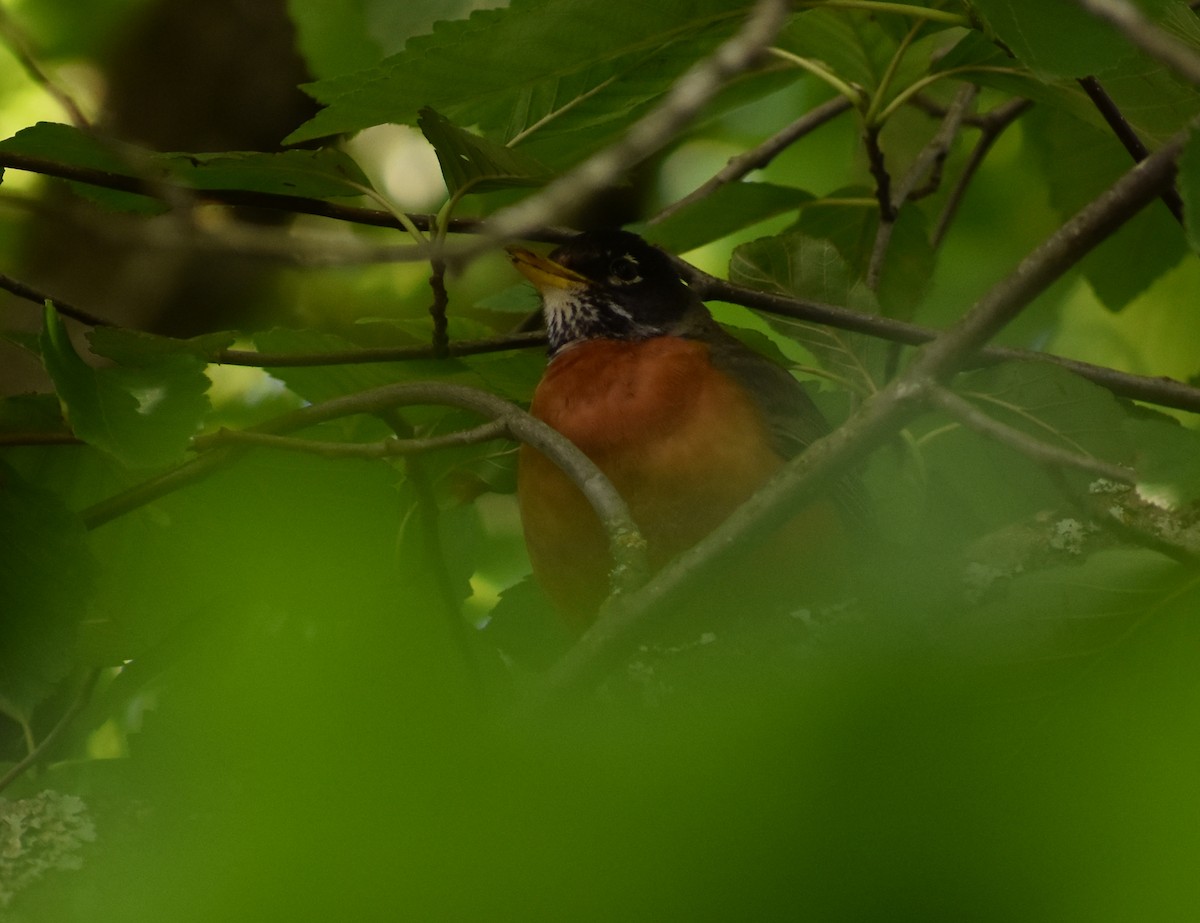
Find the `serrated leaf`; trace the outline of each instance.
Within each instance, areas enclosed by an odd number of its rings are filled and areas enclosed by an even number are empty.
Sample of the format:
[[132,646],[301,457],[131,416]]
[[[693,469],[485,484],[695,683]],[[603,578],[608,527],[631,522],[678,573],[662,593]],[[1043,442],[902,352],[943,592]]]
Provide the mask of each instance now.
[[[1064,220],[1094,199],[1130,167],[1129,156],[1107,130],[1034,108],[1022,121],[1023,137],[1033,155],[1029,160],[1044,172],[1052,204]],[[1187,249],[1169,212],[1159,203],[1154,203],[1134,216],[1082,260],[1079,267],[1098,298],[1109,310],[1120,311],[1183,257]]]
[[1170,418],[1154,416],[1127,420],[1126,429],[1136,448],[1135,463],[1138,477],[1137,490],[1142,498],[1165,508],[1176,509],[1183,505],[1200,501],[1200,434]]
[[[430,34],[410,39],[404,50],[371,69],[309,85],[305,89],[327,107],[287,139],[292,143],[389,123],[410,124],[421,107],[431,106],[464,124],[476,125],[506,141],[550,114],[570,105],[573,116],[583,101],[590,103],[633,68],[651,62],[661,65],[642,72],[641,78],[655,77],[653,95],[661,91],[696,58],[691,53],[685,59],[672,57],[671,46],[707,32],[711,43],[736,28],[748,5],[744,0],[709,0],[630,5],[615,16],[609,0],[583,0],[567,5],[550,0],[515,0],[508,9],[477,11],[465,20],[437,23]],[[619,94],[589,117],[617,117],[631,109],[629,97]]]
[[1051,363],[1029,361],[1005,363],[961,375],[954,386],[957,391],[990,416],[1041,441],[1070,451],[1120,464],[1132,459],[1133,444],[1126,431],[1126,411],[1109,391]]
[[435,150],[448,191],[455,197],[471,193],[482,193],[508,188],[540,185],[548,181],[552,174],[546,167],[522,153],[461,129],[432,109],[422,108],[418,122],[420,129]]
[[811,194],[799,189],[769,183],[741,182],[722,186],[712,194],[679,210],[661,223],[643,228],[643,237],[673,253],[681,254],[775,216],[786,213],[813,199]]
[[1069,78],[1102,74],[1132,57],[1130,46],[1107,24],[1070,2],[1047,2],[1043,0],[972,0],[972,5],[985,21],[988,28],[1024,63],[1042,78]]
[[[64,165],[98,170],[137,181],[175,183],[199,190],[236,190],[322,198],[355,195],[370,182],[351,158],[339,151],[231,152],[212,154],[161,153],[120,142],[101,139],[66,125],[42,122],[0,142],[0,151],[48,159]],[[137,211],[161,210],[162,205],[148,196],[87,187],[87,194],[110,206]],[[75,188],[84,189],[84,184],[74,183]]]
[[[924,216],[918,207],[902,208],[893,227],[881,271],[876,296],[884,313],[891,317],[910,318],[926,292],[934,273],[936,261]],[[819,205],[803,209],[794,229],[809,237],[826,240],[833,244],[856,280],[865,282],[873,256],[879,227],[878,208]],[[836,191],[831,197],[872,198],[871,190],[853,188]]]
[[181,460],[209,407],[206,393],[210,382],[204,374],[205,361],[183,348],[178,352],[147,357],[141,335],[117,330],[105,335],[112,349],[120,354],[115,342],[126,335],[135,345],[126,357],[132,364],[94,370],[78,355],[56,310],[47,305],[42,340],[43,361],[54,382],[73,432],[82,440],[101,449],[131,468],[156,467]]
[[214,354],[231,346],[237,338],[235,333],[223,331],[206,334],[187,339],[165,337],[143,332],[116,328],[96,327],[88,333],[89,345],[94,353],[117,362],[130,365],[147,365],[165,357],[183,354],[206,360]]
[[[777,237],[765,238],[737,247],[732,256],[729,271],[730,281],[762,290],[877,313],[877,306],[870,291],[854,280],[844,260],[830,241],[817,240],[798,233],[788,233]],[[883,341],[846,331],[772,315],[765,315],[770,326],[806,347],[822,367],[849,389],[863,395],[875,392],[882,377]]]

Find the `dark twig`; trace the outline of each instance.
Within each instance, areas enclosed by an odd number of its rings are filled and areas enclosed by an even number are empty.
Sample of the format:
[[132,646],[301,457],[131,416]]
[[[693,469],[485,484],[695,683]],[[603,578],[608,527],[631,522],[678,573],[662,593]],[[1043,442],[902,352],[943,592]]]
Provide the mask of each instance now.
[[[889,208],[886,212],[881,209],[879,223],[867,271],[866,282],[870,289],[878,289],[899,210],[913,197],[919,183],[927,177],[940,176],[941,167],[961,128],[963,118],[976,96],[977,88],[970,84],[964,84],[959,90],[934,136],[918,155],[909,169],[890,193]],[[878,153],[882,170],[882,151]]]
[[25,284],[0,273],[0,288],[16,296],[41,306],[48,301],[52,302],[59,314],[92,326],[108,327],[115,326],[113,322],[85,310],[50,297]]
[[[66,164],[40,157],[0,150],[0,169],[14,169],[118,191],[159,198],[164,189],[175,190],[170,199],[188,197],[202,203],[276,210],[327,218],[367,226],[407,230],[392,212],[305,197],[235,189],[220,190],[214,189],[197,190],[164,182],[151,183],[133,175]],[[566,229],[541,228],[528,231],[524,239],[548,243],[561,243],[573,234]],[[482,225],[479,219],[455,218],[447,222],[447,232],[457,234],[478,233]],[[437,227],[437,219],[435,215],[414,214],[406,216],[419,230],[429,232]],[[412,261],[423,261],[429,254],[422,249],[412,247]],[[391,260],[399,262],[400,254],[394,253]]]
[[780,153],[795,142],[851,108],[851,102],[843,96],[837,96],[810,111],[754,148],[731,158],[719,172],[684,197],[665,207],[647,222],[652,225],[659,224],[688,205],[707,197],[723,186],[740,180],[754,170],[764,168]]
[[[1101,115],[1135,162],[1141,162],[1150,152],[1098,80],[1093,76],[1079,78],[1078,82]],[[1161,199],[1178,223],[1182,224],[1184,220],[1182,199],[1173,186],[1163,192]]]
[[867,153],[870,172],[875,181],[875,195],[879,208],[880,222],[893,222],[895,218],[891,188],[891,178],[886,166],[884,154],[879,145],[879,134],[882,126],[870,125],[864,132],[864,145]]
[[431,261],[431,274],[429,282],[433,295],[433,300],[428,311],[433,321],[432,347],[434,358],[441,359],[446,358],[449,353],[448,321],[447,312],[449,300],[445,283],[446,263],[443,259],[435,258]]

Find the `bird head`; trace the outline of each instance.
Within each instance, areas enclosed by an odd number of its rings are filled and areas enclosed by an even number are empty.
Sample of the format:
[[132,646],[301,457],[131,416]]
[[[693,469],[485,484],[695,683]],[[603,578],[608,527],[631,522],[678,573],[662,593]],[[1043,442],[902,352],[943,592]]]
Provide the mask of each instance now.
[[507,248],[514,266],[538,289],[542,299],[551,357],[575,344],[594,339],[639,340],[675,333],[695,310],[704,308],[683,282],[668,256],[636,235],[625,231],[598,231],[579,234],[544,257],[519,247]]

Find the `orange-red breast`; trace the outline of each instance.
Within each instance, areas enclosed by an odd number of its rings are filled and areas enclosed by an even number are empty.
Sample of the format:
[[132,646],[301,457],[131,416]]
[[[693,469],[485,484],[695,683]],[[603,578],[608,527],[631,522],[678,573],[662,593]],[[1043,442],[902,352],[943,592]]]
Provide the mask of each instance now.
[[[541,293],[549,343],[549,364],[532,400],[531,413],[569,438],[600,467],[623,496],[647,542],[651,566],[657,568],[707,535],[793,456],[828,430],[824,419],[793,375],[725,332],[679,276],[666,254],[623,230],[579,234],[545,258],[519,247],[509,247],[512,263]],[[584,496],[559,468],[535,449],[522,445],[519,458],[518,494],[526,540],[535,576],[556,608],[579,629],[590,622],[607,593],[611,565],[606,537]],[[792,522],[773,567],[804,568],[804,558],[819,558],[842,534],[835,504],[822,501]]]

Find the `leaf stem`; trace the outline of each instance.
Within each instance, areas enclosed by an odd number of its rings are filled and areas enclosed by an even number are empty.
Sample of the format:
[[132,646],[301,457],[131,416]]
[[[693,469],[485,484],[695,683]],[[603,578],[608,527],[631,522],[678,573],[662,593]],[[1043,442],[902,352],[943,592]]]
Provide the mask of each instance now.
[[866,103],[865,95],[860,89],[844,81],[833,72],[818,62],[795,54],[779,47],[770,47],[768,53],[797,67],[811,74],[826,83],[847,100],[857,109],[862,110]]

